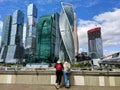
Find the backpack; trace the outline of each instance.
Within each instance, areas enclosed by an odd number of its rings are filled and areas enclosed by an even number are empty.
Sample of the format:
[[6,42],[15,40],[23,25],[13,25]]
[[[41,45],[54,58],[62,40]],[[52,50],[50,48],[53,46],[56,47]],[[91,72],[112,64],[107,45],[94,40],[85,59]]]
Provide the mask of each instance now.
[[70,68],[68,67],[67,66],[66,70],[69,74],[70,71]]
[[70,68],[68,66],[66,70],[68,71],[66,72],[70,72]]
[[56,64],[56,70],[62,70],[62,65],[63,64],[60,63]]
[[69,73],[70,71],[69,65],[70,64],[66,63],[66,72]]

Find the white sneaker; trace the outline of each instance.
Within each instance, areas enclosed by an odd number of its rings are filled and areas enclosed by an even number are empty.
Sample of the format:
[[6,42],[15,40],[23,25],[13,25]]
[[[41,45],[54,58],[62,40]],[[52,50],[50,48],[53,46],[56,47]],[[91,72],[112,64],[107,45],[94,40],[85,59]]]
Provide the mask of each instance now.
[[55,83],[56,86],[59,84]]
[[61,86],[57,85],[57,89],[61,88],[59,87]]

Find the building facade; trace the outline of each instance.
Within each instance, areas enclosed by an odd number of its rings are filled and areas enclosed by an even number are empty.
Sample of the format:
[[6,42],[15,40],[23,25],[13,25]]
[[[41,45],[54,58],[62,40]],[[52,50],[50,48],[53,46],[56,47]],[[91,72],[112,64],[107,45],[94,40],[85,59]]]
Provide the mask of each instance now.
[[[60,47],[56,45],[58,45],[60,40],[59,39],[60,35],[59,37],[59,26],[56,26],[60,24],[57,23],[57,21],[59,17],[59,16],[56,12],[55,14],[49,15],[45,15],[40,17],[38,21],[37,29],[36,44],[37,48],[36,46],[36,52],[37,62],[49,62],[47,63],[52,62],[54,62],[55,55],[59,54],[57,52],[57,51],[59,48]],[[58,40],[56,43],[56,38]],[[56,35],[58,35],[57,38],[56,37]]]
[[10,36],[11,30],[12,16],[10,15],[5,15],[3,23],[3,28],[2,33],[1,46],[5,46],[9,45],[10,41]]
[[61,41],[61,38],[59,24],[59,19],[60,15],[57,13],[53,14],[55,15],[55,20],[56,24],[55,22],[56,26],[56,35],[55,48],[55,59],[57,60],[59,57],[59,53]]
[[60,26],[60,32],[62,40],[60,48],[60,50],[59,55],[60,53],[59,58],[63,61],[67,59],[69,59],[71,63],[72,61],[73,63],[73,60],[75,56],[74,42],[74,38],[73,34],[74,30],[74,13],[73,6],[70,4],[65,3],[61,3],[62,7],[62,11],[61,11],[59,24]]
[[2,37],[1,42],[1,47],[0,58],[0,62],[4,62],[5,58],[6,58],[7,50],[7,46],[9,45],[10,41],[11,27],[12,20],[12,16],[10,15],[5,15],[3,23]]
[[102,41],[101,32],[101,28],[99,27],[95,27],[97,28],[94,28],[90,30],[88,30],[88,43],[89,53],[92,59],[93,58],[98,58],[103,57],[103,50]]
[[33,4],[29,4],[27,10],[27,17],[26,30],[25,46],[25,52],[27,55],[32,54],[34,55],[35,54],[36,44],[36,31],[37,19],[36,21],[37,17],[37,9],[35,5]]
[[13,13],[12,24],[10,38],[10,44],[8,46],[7,55],[6,56],[5,63],[16,63],[20,61],[22,59],[24,51],[23,44],[23,31],[24,19],[24,15],[22,11],[18,10],[17,10]]
[[74,32],[73,30],[74,43],[75,55],[76,56],[77,56],[79,51],[79,47],[77,46],[79,46],[78,39],[77,29],[76,24],[76,13],[74,13]]

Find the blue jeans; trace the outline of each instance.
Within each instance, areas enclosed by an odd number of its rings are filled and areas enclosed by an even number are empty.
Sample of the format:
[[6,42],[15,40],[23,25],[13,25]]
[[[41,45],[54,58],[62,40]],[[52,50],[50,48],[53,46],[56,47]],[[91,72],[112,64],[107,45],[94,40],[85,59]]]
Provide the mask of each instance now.
[[65,86],[69,86],[70,84],[70,73],[68,73],[64,71],[64,76]]

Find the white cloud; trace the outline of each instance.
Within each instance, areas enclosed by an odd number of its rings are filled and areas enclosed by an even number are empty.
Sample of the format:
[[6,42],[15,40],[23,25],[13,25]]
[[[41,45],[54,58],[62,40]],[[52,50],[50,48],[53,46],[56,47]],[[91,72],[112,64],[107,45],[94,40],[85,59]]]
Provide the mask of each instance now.
[[104,50],[104,55],[107,56],[117,52],[120,52],[119,50]]
[[116,9],[112,12],[106,12],[97,16],[94,17],[94,19],[99,23],[101,23],[102,28],[101,26],[102,30],[102,36],[104,43],[103,41],[104,46],[115,45],[120,45],[120,39],[119,41],[120,35],[120,19],[118,19],[120,14],[120,9]]
[[[120,46],[120,21],[119,17],[120,13],[120,9],[114,9],[114,11],[112,12],[106,12],[93,17],[94,21],[84,20],[79,19],[81,20],[79,20],[78,29],[79,45],[80,45],[79,47],[85,46],[88,45],[87,32],[88,30],[93,28],[95,27],[95,23],[96,24],[101,27],[102,36],[103,44],[104,47],[109,46],[107,47],[111,46],[110,47],[118,45]],[[120,48],[119,49],[120,51]]]

